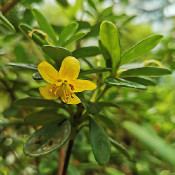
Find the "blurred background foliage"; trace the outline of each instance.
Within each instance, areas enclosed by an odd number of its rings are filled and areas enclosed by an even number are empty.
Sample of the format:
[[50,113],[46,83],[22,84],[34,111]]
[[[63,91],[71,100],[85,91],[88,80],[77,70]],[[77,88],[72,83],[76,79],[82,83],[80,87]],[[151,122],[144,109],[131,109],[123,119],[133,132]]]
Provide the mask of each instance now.
[[[39,64],[46,57],[40,48],[31,40],[24,35],[19,28],[19,24],[24,23],[29,25],[36,29],[38,28],[38,24],[32,14],[31,9],[36,8],[46,17],[58,36],[62,28],[73,21],[79,22],[79,30],[87,32],[86,36],[78,42],[77,42],[66,47],[71,51],[82,46],[98,46],[99,32],[99,27],[102,21],[106,20],[111,21],[116,25],[119,30],[122,49],[122,53],[142,39],[156,33],[164,35],[164,39],[161,42],[153,51],[146,54],[143,58],[139,58],[139,62],[146,60],[159,60],[165,67],[169,67],[173,72],[175,65],[175,0],[84,0],[21,0],[4,16],[15,26],[16,33],[9,30],[0,23],[0,120],[0,175],[32,175],[36,174],[47,175],[53,175],[57,174],[59,153],[55,152],[39,158],[30,158],[25,156],[23,152],[23,144],[28,135],[34,131],[34,128],[24,122],[24,117],[28,114],[40,110],[40,108],[31,108],[15,106],[13,103],[17,99],[30,96],[40,96],[38,89],[41,85],[32,78],[33,71],[20,68],[16,68],[5,65],[9,62]],[[154,79],[158,85],[149,87],[147,91],[141,91],[124,88],[113,88],[105,94],[104,100],[115,102],[120,108],[109,107],[103,110],[103,114],[97,118],[101,125],[107,130],[108,134],[117,140],[127,148],[133,158],[134,162],[128,161],[120,152],[113,148],[109,163],[103,167],[97,164],[93,156],[87,135],[88,129],[84,128],[78,135],[74,146],[70,164],[68,171],[70,175],[86,175],[90,174],[107,175],[169,175],[175,174],[175,166],[166,161],[171,156],[162,145],[165,141],[174,146],[175,140],[175,110],[174,106],[175,102],[175,74]],[[101,55],[87,58],[94,66],[101,67]],[[144,133],[140,132],[140,138],[134,127],[130,126],[123,121],[132,121],[140,125],[140,129],[146,131]],[[9,0],[0,0],[0,7],[3,8],[5,4],[9,3]],[[86,68],[89,66],[81,59],[81,65]],[[98,79],[98,75],[93,74],[93,78]],[[145,133],[150,134],[150,137],[146,137]],[[156,137],[159,144],[156,145]],[[159,155],[164,152],[163,156]],[[151,140],[155,140],[154,144]]]

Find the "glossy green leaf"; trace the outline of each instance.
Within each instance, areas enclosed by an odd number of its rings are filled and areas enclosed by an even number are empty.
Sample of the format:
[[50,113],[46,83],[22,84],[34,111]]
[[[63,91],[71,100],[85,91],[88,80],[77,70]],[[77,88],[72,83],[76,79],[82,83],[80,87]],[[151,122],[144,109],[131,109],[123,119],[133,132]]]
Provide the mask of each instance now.
[[53,151],[62,147],[70,136],[71,129],[71,125],[69,121],[70,120],[64,120],[60,121],[53,121],[45,125],[40,129],[28,137],[28,138],[24,144],[24,153],[27,155],[37,157],[35,156],[39,156],[47,154]]
[[81,70],[80,72],[80,76],[89,74],[96,73],[109,72],[113,69],[110,68],[92,68],[94,69],[85,70]]
[[87,47],[83,47],[74,51],[73,51],[72,55],[76,58],[83,58],[95,56],[100,54],[100,51],[98,47],[94,46],[91,46]]
[[100,30],[100,38],[103,45],[107,50],[110,55],[112,60],[111,59],[111,63],[113,70],[113,75],[115,74],[118,67],[120,63],[120,48],[119,39],[119,35],[118,31],[116,27],[113,23],[105,21],[101,23]]
[[36,126],[44,125],[52,121],[57,120],[63,120],[65,117],[61,114],[56,113],[56,111],[51,109],[52,110],[44,110],[37,112],[32,113],[26,116],[25,116],[24,120],[25,122],[33,125]]
[[106,18],[107,17],[112,14],[113,8],[113,6],[112,6],[105,8],[100,14],[98,18],[98,22],[101,22],[105,20]]
[[[149,130],[142,126],[132,122],[127,121],[123,123],[123,127],[130,133],[134,136],[141,142],[150,149],[153,153],[157,153],[161,158],[169,163],[174,166],[175,166],[175,148],[173,147],[167,142],[158,136],[152,129],[151,133]],[[152,133],[153,132],[155,133]]]
[[139,67],[141,68],[137,68],[129,69],[125,71],[121,72],[122,73],[118,76],[121,77],[128,77],[143,76],[159,76],[171,74],[171,71],[169,69],[157,67]]
[[105,81],[106,84],[113,86],[119,86],[123,87],[132,88],[143,90],[146,90],[147,89],[146,86],[139,84],[134,82],[119,78],[106,78]]
[[33,75],[33,79],[36,80],[43,80],[43,79],[39,72],[35,72]]
[[109,102],[104,101],[96,103],[101,107],[113,107],[118,108],[120,107],[116,104],[112,102]]
[[4,26],[5,26],[10,29],[10,30],[15,31],[15,29],[13,25],[5,18],[1,12],[0,13],[0,20]]
[[83,98],[81,98],[82,105],[83,105],[86,110],[89,114],[95,115],[99,113],[101,109],[100,108],[97,104],[86,100]]
[[63,46],[65,42],[69,39],[70,39],[71,36],[75,33],[78,28],[78,23],[74,22],[70,24],[63,28],[63,29],[60,34],[59,39],[59,45]]
[[145,54],[151,50],[160,42],[163,37],[162,35],[152,35],[138,43],[131,48],[125,53],[121,56],[121,65],[122,65],[132,60],[144,55]]
[[26,69],[37,70],[37,66],[33,64],[29,64],[17,63],[7,63],[7,66],[12,66],[24,68]]
[[[32,34],[32,38],[31,38],[34,42],[40,46],[48,44],[45,39],[44,37],[46,37],[40,33],[35,32]],[[29,26],[26,24],[20,24],[19,27],[22,32],[28,37],[29,37],[29,33],[33,31],[35,29],[33,29]]]
[[64,47],[72,43],[73,42],[74,42],[82,38],[87,34],[83,32],[79,32],[75,34],[69,39],[64,43],[63,42],[63,47]]
[[40,11],[36,9],[32,9],[33,16],[34,16],[38,23],[40,27],[52,40],[56,45],[57,42],[56,36],[55,32],[52,27],[48,22],[41,12]]
[[99,125],[97,123],[93,118],[90,118],[89,128],[90,134],[90,140],[93,153],[96,160],[100,165],[104,165],[108,162],[110,157],[111,147],[108,135],[106,133],[103,128]]
[[127,77],[123,79],[134,82],[145,86],[155,86],[156,84],[156,83],[153,79],[147,78],[143,77],[145,78],[141,77]]
[[53,59],[58,67],[58,68],[60,67],[63,60],[65,58],[68,56],[71,56],[72,55],[70,51],[68,49],[61,47],[52,46],[48,45],[44,45],[42,48],[43,51],[49,56]]
[[111,138],[110,137],[110,141],[112,145],[124,155],[129,159],[127,160],[133,161],[130,154],[126,148],[122,145],[117,142]]
[[33,97],[27,97],[25,98],[16,100],[14,104],[17,105],[25,107],[55,107],[57,108],[62,106],[62,104],[57,103],[53,101],[44,99],[43,98]]

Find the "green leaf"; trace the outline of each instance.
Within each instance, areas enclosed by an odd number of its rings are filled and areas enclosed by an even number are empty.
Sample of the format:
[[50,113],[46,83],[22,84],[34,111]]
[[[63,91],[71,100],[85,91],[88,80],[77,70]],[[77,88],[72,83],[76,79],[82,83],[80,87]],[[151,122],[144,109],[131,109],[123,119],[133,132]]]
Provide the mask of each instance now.
[[29,97],[25,98],[16,100],[14,104],[17,105],[25,107],[54,107],[58,108],[63,106],[63,105],[50,100],[43,99],[43,98],[32,97]]
[[72,55],[70,51],[68,49],[61,47],[52,46],[48,45],[44,45],[42,48],[43,51],[54,60],[58,68],[60,67],[63,60],[65,58],[68,56],[71,56]]
[[150,79],[143,77],[145,78],[141,77],[127,77],[123,79],[134,82],[145,86],[155,86],[156,84],[156,82],[154,80],[149,78]]
[[160,42],[163,37],[162,35],[152,35],[138,43],[131,48],[125,53],[121,56],[121,64],[119,65],[122,65],[128,62],[141,56],[145,54],[151,50]]
[[[150,133],[150,131],[139,124],[139,125],[135,123],[127,121],[126,120],[123,124],[123,127],[134,136],[141,142],[146,146],[153,152],[151,153],[155,153],[158,155],[164,160],[171,164],[171,165],[175,166],[175,148],[173,147],[168,143],[157,135],[154,131],[153,129]],[[153,132],[155,133],[152,133]]]
[[100,54],[100,51],[98,47],[94,46],[90,46],[88,47],[83,47],[72,52],[72,55],[76,58],[83,58],[95,56]]
[[13,25],[5,18],[1,12],[0,13],[0,20],[4,26],[5,26],[10,29],[10,30],[15,31],[15,29]]
[[55,0],[64,7],[68,7],[69,5],[70,4],[66,1],[68,0]]
[[109,72],[113,69],[109,68],[92,68],[94,69],[85,70],[81,70],[80,72],[80,76],[81,76],[89,74],[96,73],[108,72],[109,70]]
[[59,45],[63,46],[66,41],[75,33],[78,28],[78,23],[74,22],[70,24],[65,27],[61,32],[59,38]]
[[112,145],[124,155],[129,159],[127,160],[133,161],[130,154],[126,148],[122,145],[115,141],[111,138],[110,137],[110,141]]
[[33,16],[34,16],[42,30],[47,34],[48,34],[48,35],[56,45],[57,41],[55,32],[52,27],[48,22],[45,17],[44,17],[42,13],[40,13],[40,11],[36,9],[32,9]]
[[12,66],[24,68],[26,69],[37,70],[37,66],[33,64],[29,64],[17,63],[7,63],[7,66]]
[[81,98],[81,100],[82,104],[88,113],[94,115],[98,114],[100,111],[100,107],[95,103],[88,101],[87,101],[83,98]]
[[96,103],[101,107],[113,107],[118,108],[120,107],[116,104],[112,102],[109,102],[104,101]]
[[36,80],[43,80],[43,79],[39,72],[35,72],[33,75],[33,79]]
[[120,63],[120,51],[119,36],[118,31],[116,27],[113,23],[105,21],[101,23],[100,30],[100,35],[101,41],[103,45],[107,50],[110,55],[112,60],[111,59],[111,63],[113,70],[113,75],[115,75],[116,71],[117,70]]
[[157,67],[139,67],[141,68],[137,68],[129,69],[125,71],[121,72],[122,73],[118,76],[121,77],[128,77],[143,76],[158,76],[170,74],[172,73],[169,69]]
[[[46,43],[48,42],[46,42],[44,37],[46,37],[40,33],[40,34],[36,32],[35,31],[32,35],[32,38],[31,38],[34,42],[40,46],[48,44]],[[26,35],[27,35],[28,39],[29,37],[29,33],[33,31],[35,29],[33,29],[27,25],[25,24],[20,24],[19,27],[22,32]]]
[[70,120],[63,120],[61,121],[54,121],[49,123],[45,125],[34,133],[28,137],[28,138],[24,144],[24,153],[27,155],[35,157],[47,154],[55,150],[60,148],[65,144],[68,139],[70,135],[71,129],[71,125],[69,121]]
[[87,0],[88,5],[94,9],[95,11],[96,13],[97,11],[97,10],[96,6],[92,0]]
[[104,9],[100,14],[98,18],[98,22],[100,22],[104,20],[105,20],[105,18],[111,15],[113,10],[113,6],[111,6],[109,7]]
[[120,86],[130,88],[134,88],[142,90],[146,90],[147,89],[146,86],[144,86],[140,84],[134,82],[119,78],[106,78],[105,81],[106,84],[113,86]]
[[104,165],[108,162],[110,157],[111,147],[108,135],[106,133],[102,127],[98,125],[94,119],[92,118],[90,118],[89,128],[90,134],[90,140],[93,153],[96,160],[100,165]]
[[64,47],[72,43],[73,42],[78,40],[82,38],[87,34],[83,32],[79,32],[75,34],[63,44],[63,48]]
[[57,114],[55,110],[51,109],[52,110],[44,110],[37,112],[32,113],[26,116],[25,115],[24,121],[27,123],[31,124],[35,126],[39,126],[42,125],[42,126],[50,122],[55,120],[59,120],[61,121],[66,118],[61,114]]

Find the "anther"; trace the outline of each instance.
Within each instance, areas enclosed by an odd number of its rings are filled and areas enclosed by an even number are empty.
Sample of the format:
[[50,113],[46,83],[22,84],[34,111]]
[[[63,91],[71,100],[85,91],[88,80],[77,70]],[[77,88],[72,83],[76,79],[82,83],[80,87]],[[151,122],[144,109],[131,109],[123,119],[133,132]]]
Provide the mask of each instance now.
[[67,80],[64,80],[64,82],[67,82]]
[[59,79],[56,81],[60,82],[63,80]]
[[74,97],[73,95],[75,94],[71,93],[71,98],[75,98]]
[[74,88],[72,84],[69,84],[69,87],[70,85],[72,92],[74,89]]

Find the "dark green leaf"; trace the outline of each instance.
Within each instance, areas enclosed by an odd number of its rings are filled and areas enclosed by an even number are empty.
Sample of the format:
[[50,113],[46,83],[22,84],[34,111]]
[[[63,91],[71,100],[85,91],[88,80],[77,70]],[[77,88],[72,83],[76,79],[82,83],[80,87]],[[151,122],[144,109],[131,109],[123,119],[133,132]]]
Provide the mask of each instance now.
[[151,36],[143,40],[135,45],[131,48],[125,53],[122,55],[121,60],[121,65],[122,65],[128,62],[141,56],[145,54],[151,50],[160,42],[163,37],[162,35],[154,35],[152,36]]
[[145,87],[147,86],[144,86],[140,84],[133,82],[123,79],[119,78],[106,78],[105,81],[106,84],[113,86],[120,86],[124,87],[133,88],[144,90],[148,89]]
[[32,64],[28,64],[18,63],[7,63],[7,66],[14,66],[24,68],[33,70],[37,70],[37,66]]
[[63,105],[50,100],[43,99],[43,98],[32,97],[29,97],[25,98],[16,100],[14,104],[17,105],[27,107],[54,107],[59,108],[57,107],[62,107]]
[[74,51],[73,51],[72,55],[76,58],[83,58],[95,56],[100,54],[100,51],[98,47],[94,46],[91,46],[87,47],[83,47]]
[[164,75],[171,74],[171,71],[165,68],[155,67],[139,67],[141,68],[137,68],[129,69],[125,71],[121,72],[122,73],[118,76],[123,77],[128,77],[143,76],[159,76]]
[[35,72],[33,75],[33,79],[36,80],[43,80],[43,79],[39,72]]
[[102,107],[113,107],[118,108],[120,107],[116,104],[112,102],[107,102],[103,101],[105,102],[101,101],[103,102],[98,102],[97,104]]
[[96,13],[97,9],[93,1],[91,0],[87,0],[87,2],[91,8],[92,7],[95,11]]
[[68,7],[69,5],[67,1],[68,0],[55,0],[64,7]]
[[94,69],[85,70],[81,70],[80,72],[80,76],[89,74],[96,73],[108,72],[109,70],[109,72],[113,69],[109,68],[92,68]]
[[55,32],[52,27],[48,22],[41,12],[40,12],[36,9],[32,9],[32,12],[39,25],[43,31],[47,34],[48,34],[48,35],[56,45],[57,42],[56,36]]
[[14,117],[18,117],[19,111],[19,107],[15,106],[11,106],[11,107],[7,109],[4,111],[2,112],[4,113],[2,113],[5,118]]
[[5,18],[1,12],[0,13],[0,20],[3,24],[4,25],[8,28],[13,31],[15,31],[15,29],[13,25]]
[[113,75],[117,74],[116,73],[116,71],[120,63],[120,51],[119,36],[118,31],[116,27],[113,23],[105,21],[104,23],[103,21],[100,27],[100,35],[101,41],[103,45],[107,50],[110,55],[111,59],[111,63],[113,70]]
[[104,165],[108,162],[110,157],[111,147],[108,135],[106,133],[102,127],[98,125],[94,119],[90,118],[89,128],[90,134],[90,140],[93,153],[96,160],[100,165]]
[[[144,127],[132,122],[127,121],[123,123],[124,128],[133,135],[141,142],[150,149],[153,153],[157,153],[161,158],[174,166],[175,166],[175,148],[173,147],[168,143],[158,136],[152,129],[151,133],[148,129],[144,128]],[[152,133],[153,131],[154,133],[154,134]]]
[[111,138],[110,137],[110,141],[112,145],[124,155],[129,159],[127,160],[133,161],[130,154],[126,148],[117,142],[115,141]]
[[71,126],[69,120],[64,120],[62,121],[54,121],[49,123],[45,125],[34,133],[28,137],[28,138],[24,144],[24,153],[27,155],[36,157],[37,156],[44,155],[53,151],[56,149],[58,149],[63,146],[69,137],[71,130]]
[[54,60],[58,67],[58,68],[60,67],[63,60],[65,58],[68,56],[71,56],[72,55],[70,51],[68,49],[61,47],[52,46],[48,45],[44,45],[42,48],[44,52]]
[[35,112],[26,116],[24,120],[26,120],[24,121],[35,126],[45,125],[46,124],[52,121],[57,120],[63,120],[65,117],[61,114],[57,114],[55,110],[41,110],[43,111]]
[[59,38],[59,45],[63,46],[66,41],[75,33],[78,28],[78,23],[74,22],[70,24],[65,27],[61,32]]

